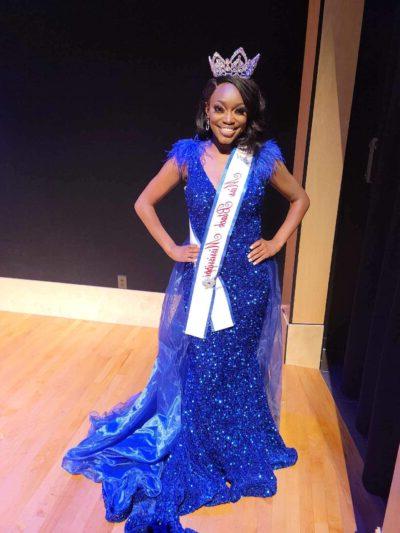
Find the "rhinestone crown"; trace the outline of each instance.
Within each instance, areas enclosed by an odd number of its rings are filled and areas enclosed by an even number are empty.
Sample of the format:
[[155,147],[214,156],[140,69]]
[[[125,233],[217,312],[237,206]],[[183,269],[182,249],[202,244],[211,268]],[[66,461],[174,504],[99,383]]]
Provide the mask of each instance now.
[[238,76],[244,78],[250,78],[254,71],[260,56],[259,52],[253,59],[248,59],[244,50],[241,46],[232,54],[231,58],[227,58],[224,60],[218,52],[214,52],[212,58],[208,57],[212,73],[214,77],[226,75]]

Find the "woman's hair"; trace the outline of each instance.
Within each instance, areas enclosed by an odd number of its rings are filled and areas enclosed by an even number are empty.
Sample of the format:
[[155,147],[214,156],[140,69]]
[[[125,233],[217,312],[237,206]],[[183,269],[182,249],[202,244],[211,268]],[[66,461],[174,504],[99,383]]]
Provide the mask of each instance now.
[[235,76],[227,75],[210,78],[202,92],[195,121],[197,133],[197,137],[202,140],[206,140],[212,136],[212,129],[205,130],[206,119],[205,104],[209,101],[212,94],[219,84],[227,82],[231,83],[237,88],[241,95],[244,103],[247,109],[247,121],[246,128],[237,139],[237,144],[245,149],[249,150],[256,153],[265,140],[265,132],[266,124],[264,115],[266,106],[264,98],[257,83],[251,78],[247,79]]

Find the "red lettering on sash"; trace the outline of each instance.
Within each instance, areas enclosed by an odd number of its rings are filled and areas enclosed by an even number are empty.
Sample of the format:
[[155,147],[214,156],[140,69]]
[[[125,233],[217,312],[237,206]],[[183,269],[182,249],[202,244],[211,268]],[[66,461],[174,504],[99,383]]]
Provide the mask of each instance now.
[[[219,269],[217,264],[216,266],[216,259],[219,253],[221,241],[223,237],[220,233],[216,233],[211,241],[205,243],[203,253],[206,254],[206,259],[204,263],[204,267],[203,276],[211,276],[214,271]],[[232,215],[233,201],[228,200],[219,204],[215,209],[217,222],[213,226],[217,228],[225,228],[230,221],[229,217]],[[242,177],[242,172],[236,172],[231,179],[227,180],[223,185],[223,189],[227,189],[227,194],[232,197],[235,197],[239,187],[239,182]]]
[[214,264],[220,248],[220,242],[223,236],[219,233],[215,233],[213,240],[205,243],[203,254],[207,252],[207,258],[204,267],[204,275],[209,277],[218,266]]
[[219,205],[216,209],[216,214],[218,222],[213,226],[221,228],[225,227],[229,217],[233,205],[231,201],[228,201],[224,203]]

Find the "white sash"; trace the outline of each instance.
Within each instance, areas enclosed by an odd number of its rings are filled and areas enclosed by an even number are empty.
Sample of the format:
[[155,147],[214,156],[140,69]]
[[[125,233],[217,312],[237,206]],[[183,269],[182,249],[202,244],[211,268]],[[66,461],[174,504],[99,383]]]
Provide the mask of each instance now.
[[232,151],[217,191],[204,234],[204,238],[201,244],[195,234],[189,219],[190,237],[190,243],[201,246],[197,260],[189,302],[189,308],[185,332],[187,334],[201,338],[205,338],[210,312],[213,330],[215,331],[234,326],[228,294],[221,279],[218,275],[240,206],[246,190],[249,173],[253,156],[236,147]]

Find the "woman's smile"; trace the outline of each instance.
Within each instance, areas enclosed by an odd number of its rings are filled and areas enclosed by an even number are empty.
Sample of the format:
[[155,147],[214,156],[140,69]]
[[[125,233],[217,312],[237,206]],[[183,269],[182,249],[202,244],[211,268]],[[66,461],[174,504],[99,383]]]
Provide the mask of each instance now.
[[231,137],[233,136],[235,131],[237,128],[230,127],[224,126],[219,126],[219,128],[222,134],[227,137]]

